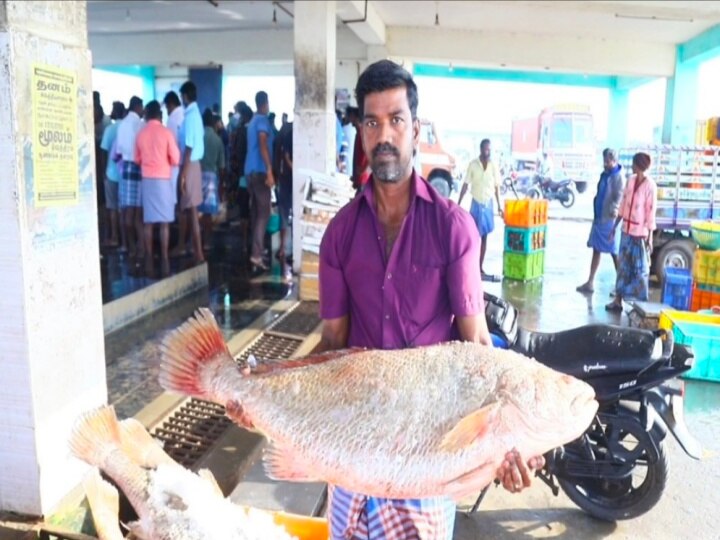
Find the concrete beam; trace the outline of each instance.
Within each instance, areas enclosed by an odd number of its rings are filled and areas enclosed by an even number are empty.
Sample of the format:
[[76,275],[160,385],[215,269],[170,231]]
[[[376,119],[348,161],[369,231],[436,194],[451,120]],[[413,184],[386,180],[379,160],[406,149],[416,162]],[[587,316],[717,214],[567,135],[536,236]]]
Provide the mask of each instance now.
[[339,17],[353,33],[366,44],[371,45],[384,45],[386,40],[386,27],[384,22],[377,12],[373,4],[368,0],[352,0],[348,1],[337,2],[337,12]]
[[546,69],[550,71],[610,75],[645,76],[653,77],[672,76],[675,65],[675,48],[672,44],[649,43],[638,42],[625,39],[587,39],[583,38],[538,36],[523,34],[453,30],[437,28],[388,27],[386,48],[391,56],[419,61],[436,61],[493,68],[506,67],[513,69]]
[[[219,64],[245,62],[263,62],[292,61],[294,53],[293,30],[253,30],[239,31],[235,30],[221,31],[203,32],[150,33],[127,34],[89,34],[89,43],[93,56],[93,66],[138,64],[145,65],[206,65],[212,62]],[[367,47],[349,28],[337,28],[336,58],[347,60],[364,60],[367,56]],[[238,43],[251,43],[253,47],[241,47]]]
[[720,55],[720,25],[715,25],[706,31],[683,43],[678,46],[678,60],[681,62],[687,62],[692,61],[698,63]]

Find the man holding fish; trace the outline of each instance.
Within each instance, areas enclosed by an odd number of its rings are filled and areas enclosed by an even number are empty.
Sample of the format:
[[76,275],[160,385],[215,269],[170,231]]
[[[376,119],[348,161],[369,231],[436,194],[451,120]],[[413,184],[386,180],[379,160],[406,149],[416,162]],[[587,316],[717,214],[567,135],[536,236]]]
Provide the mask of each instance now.
[[[411,75],[400,66],[388,60],[382,60],[368,67],[359,78],[356,93],[361,119],[363,149],[370,158],[372,176],[366,190],[339,212],[328,227],[320,248],[320,309],[323,322],[322,338],[316,352],[358,347],[373,349],[400,349],[431,345],[456,340],[492,345],[485,319],[481,276],[479,266],[480,238],[469,214],[455,204],[440,196],[413,170],[413,157],[418,148],[420,127],[417,117],[418,93]],[[387,499],[367,496],[331,484],[328,516],[332,539],[452,539],[456,506],[451,498]],[[508,453],[496,476],[510,492],[517,492],[530,485],[530,471],[544,466],[542,457],[531,458],[527,464],[515,451]]]

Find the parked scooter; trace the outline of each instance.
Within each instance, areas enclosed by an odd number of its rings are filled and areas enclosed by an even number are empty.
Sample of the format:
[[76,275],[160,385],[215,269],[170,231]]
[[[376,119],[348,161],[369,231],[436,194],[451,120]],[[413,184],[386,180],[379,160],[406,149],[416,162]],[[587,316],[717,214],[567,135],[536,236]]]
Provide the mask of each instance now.
[[568,179],[556,182],[549,178],[543,177],[536,175],[533,180],[533,185],[527,192],[527,198],[536,199],[544,198],[550,201],[557,200],[566,208],[572,207],[575,203],[577,190],[574,181]]
[[[599,408],[596,418],[581,437],[544,455],[546,466],[535,474],[557,495],[560,489],[584,511],[599,519],[612,521],[635,518],[649,511],[661,498],[668,476],[668,461],[664,441],[668,430],[691,458],[700,459],[702,451],[700,444],[687,430],[683,414],[683,383],[674,379],[692,368],[693,354],[687,347],[673,344],[672,333],[606,325],[590,325],[558,333],[539,333],[518,327],[518,310],[502,299],[486,294],[486,316],[494,345],[522,353],[556,370],[572,375],[590,384],[595,390]],[[476,511],[489,488],[484,489],[470,512]]]

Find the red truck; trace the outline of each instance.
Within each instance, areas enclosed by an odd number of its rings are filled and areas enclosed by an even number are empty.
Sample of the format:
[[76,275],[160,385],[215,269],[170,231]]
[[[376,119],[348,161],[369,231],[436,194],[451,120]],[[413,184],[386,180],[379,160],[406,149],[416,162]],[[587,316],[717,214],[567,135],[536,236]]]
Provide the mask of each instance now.
[[538,161],[547,152],[553,166],[553,180],[558,181],[569,179],[574,181],[579,193],[583,193],[587,188],[597,166],[593,118],[588,106],[568,104],[544,108],[537,117],[512,121],[511,146],[511,156],[518,171],[525,169],[534,169]]

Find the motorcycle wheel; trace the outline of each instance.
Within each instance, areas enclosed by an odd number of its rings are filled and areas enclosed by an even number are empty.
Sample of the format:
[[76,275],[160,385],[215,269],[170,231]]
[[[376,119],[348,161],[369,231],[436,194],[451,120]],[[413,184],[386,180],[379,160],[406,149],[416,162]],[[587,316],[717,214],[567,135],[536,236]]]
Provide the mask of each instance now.
[[561,205],[566,208],[569,208],[573,206],[575,202],[575,194],[573,190],[565,188],[563,193],[564,197],[560,199]]
[[527,191],[526,196],[527,198],[535,200],[538,200],[543,198],[541,190],[536,187],[532,187]]
[[572,501],[583,510],[597,519],[613,522],[620,520],[632,519],[646,513],[659,502],[665,487],[669,471],[667,456],[663,441],[654,441],[657,448],[657,459],[652,460],[656,450],[647,447],[653,443],[647,439],[651,437],[637,420],[616,418],[605,423],[605,436],[600,435],[599,430],[591,428],[586,434],[590,441],[596,461],[609,460],[611,454],[626,462],[632,460],[634,464],[631,475],[622,479],[586,478],[557,478],[561,488]]

